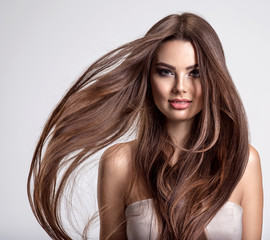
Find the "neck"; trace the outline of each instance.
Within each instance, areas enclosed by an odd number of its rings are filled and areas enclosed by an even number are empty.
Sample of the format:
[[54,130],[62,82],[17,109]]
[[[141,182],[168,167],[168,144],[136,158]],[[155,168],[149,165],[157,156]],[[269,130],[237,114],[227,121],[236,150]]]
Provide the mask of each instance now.
[[172,121],[168,120],[167,123],[167,127],[169,135],[171,136],[175,144],[180,147],[183,147],[186,139],[188,135],[190,132],[193,120],[192,122],[192,120],[176,122],[177,121]]
[[[191,120],[187,121],[183,121],[179,122],[167,121],[167,126],[168,132],[175,144],[180,147],[184,147],[185,142],[187,137],[190,132],[190,131],[192,124],[193,121]],[[173,156],[171,160],[171,164],[174,165],[176,162],[181,151],[179,148],[176,148]]]

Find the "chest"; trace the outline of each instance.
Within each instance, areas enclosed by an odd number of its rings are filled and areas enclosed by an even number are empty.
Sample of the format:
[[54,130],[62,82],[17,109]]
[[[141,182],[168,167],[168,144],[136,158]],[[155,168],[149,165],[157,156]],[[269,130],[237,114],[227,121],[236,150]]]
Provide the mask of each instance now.
[[[156,215],[155,210],[153,205],[154,203],[152,199],[148,199],[140,201],[130,204],[126,209],[127,228],[126,230],[127,236],[129,240],[145,239],[149,239],[154,240],[158,239],[158,224]],[[226,202],[223,206],[217,213],[205,229],[207,236],[210,240],[240,240],[242,235],[242,219],[243,209],[238,205],[232,202]]]

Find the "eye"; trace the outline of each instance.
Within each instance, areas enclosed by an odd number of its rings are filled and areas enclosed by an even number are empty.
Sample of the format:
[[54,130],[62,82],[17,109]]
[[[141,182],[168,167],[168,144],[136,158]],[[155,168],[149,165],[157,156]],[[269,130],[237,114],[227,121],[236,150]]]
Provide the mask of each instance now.
[[194,69],[189,73],[189,77],[190,76],[194,78],[199,78],[200,76],[199,69]]
[[171,70],[163,68],[159,68],[158,67],[157,72],[160,76],[165,76],[163,77],[170,76],[174,76],[174,74]]

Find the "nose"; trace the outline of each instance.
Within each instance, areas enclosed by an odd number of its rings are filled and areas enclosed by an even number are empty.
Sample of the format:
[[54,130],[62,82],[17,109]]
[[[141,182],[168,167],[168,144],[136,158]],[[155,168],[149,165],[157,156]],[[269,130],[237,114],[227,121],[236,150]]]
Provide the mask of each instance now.
[[187,93],[187,87],[188,89],[187,83],[188,85],[186,75],[183,73],[179,74],[175,79],[175,85],[173,89],[173,92],[177,94],[178,93]]

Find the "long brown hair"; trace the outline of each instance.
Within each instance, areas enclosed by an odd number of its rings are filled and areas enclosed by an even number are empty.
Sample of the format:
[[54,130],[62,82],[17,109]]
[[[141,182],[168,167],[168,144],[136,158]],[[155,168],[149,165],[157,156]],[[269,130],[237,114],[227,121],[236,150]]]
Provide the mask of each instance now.
[[[53,239],[70,239],[62,224],[59,214],[60,200],[68,180],[73,172],[90,156],[114,142],[125,134],[136,124],[137,128],[137,145],[133,164],[135,172],[134,177],[143,176],[151,192],[161,224],[160,239],[206,239],[204,229],[216,213],[227,200],[239,181],[246,166],[248,155],[248,132],[244,108],[227,69],[222,47],[217,35],[211,26],[199,16],[189,13],[169,15],[154,25],[145,36],[122,46],[110,52],[91,65],[66,94],[52,113],[45,126],[34,153],[28,180],[28,196],[33,212],[41,225]],[[154,104],[149,81],[149,74],[152,61],[159,46],[164,42],[172,40],[182,40],[190,42],[194,45],[197,55],[203,92],[203,110],[196,115],[190,132],[176,164],[171,167],[170,160],[176,148],[165,126],[165,118]]]

